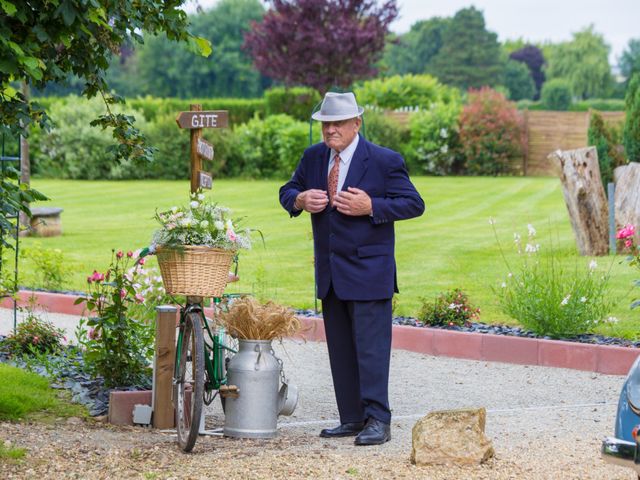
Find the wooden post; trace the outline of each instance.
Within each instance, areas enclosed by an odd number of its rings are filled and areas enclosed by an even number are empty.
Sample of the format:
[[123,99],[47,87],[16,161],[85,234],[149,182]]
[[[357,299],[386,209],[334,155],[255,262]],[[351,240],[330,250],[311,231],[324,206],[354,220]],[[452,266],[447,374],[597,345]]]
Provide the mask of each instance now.
[[608,207],[603,185],[601,179],[596,147],[587,147],[579,149],[563,151],[559,150],[549,155],[549,159],[557,161],[561,169],[561,180],[565,200],[576,239],[577,246],[581,255],[606,255],[608,251]]
[[172,383],[174,371],[176,345],[175,340],[177,308],[173,306],[164,305],[156,307],[157,314],[156,329],[156,342],[155,349],[153,387],[153,427],[161,429],[174,428],[174,408],[172,402]]
[[618,167],[614,170],[615,192],[615,219],[616,229],[620,229],[629,223],[636,227],[636,234],[635,238],[636,242],[640,241],[640,163],[636,162],[632,162],[626,165]]
[[[190,156],[191,172],[191,193],[195,193],[199,187],[199,173],[202,169],[202,161],[197,149],[198,141],[202,134],[202,128],[193,128],[190,130],[191,140],[190,144],[191,148]],[[202,112],[202,106],[199,104],[190,104],[190,111]]]

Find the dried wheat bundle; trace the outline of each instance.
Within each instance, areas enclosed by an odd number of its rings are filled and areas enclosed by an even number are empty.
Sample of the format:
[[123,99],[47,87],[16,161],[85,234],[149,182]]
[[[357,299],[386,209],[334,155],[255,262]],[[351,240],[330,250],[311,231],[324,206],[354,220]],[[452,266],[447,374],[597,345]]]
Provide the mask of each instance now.
[[301,328],[301,323],[290,308],[271,302],[263,304],[251,297],[243,297],[234,301],[229,311],[221,315],[221,320],[230,335],[239,339],[248,340],[269,340],[291,336],[297,333]]

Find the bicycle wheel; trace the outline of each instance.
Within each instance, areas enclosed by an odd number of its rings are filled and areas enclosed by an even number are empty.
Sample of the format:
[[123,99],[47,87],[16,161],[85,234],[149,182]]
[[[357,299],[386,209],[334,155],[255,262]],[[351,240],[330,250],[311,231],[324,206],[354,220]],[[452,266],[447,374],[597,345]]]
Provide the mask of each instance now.
[[184,322],[180,348],[180,354],[176,365],[174,391],[174,403],[176,419],[176,427],[179,446],[187,453],[193,449],[198,435],[203,405],[204,371],[204,343],[201,318],[198,313],[192,312],[187,314]]

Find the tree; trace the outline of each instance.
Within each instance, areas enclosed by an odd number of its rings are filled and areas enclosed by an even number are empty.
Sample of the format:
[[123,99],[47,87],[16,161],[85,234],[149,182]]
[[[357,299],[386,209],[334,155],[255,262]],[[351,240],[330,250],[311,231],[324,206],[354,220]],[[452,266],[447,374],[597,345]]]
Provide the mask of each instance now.
[[47,116],[42,108],[28,100],[11,85],[14,81],[25,80],[36,88],[42,89],[50,82],[62,82],[72,73],[84,82],[83,96],[91,97],[101,94],[108,112],[93,123],[104,128],[112,127],[114,136],[121,143],[115,149],[118,158],[134,157],[150,159],[153,151],[144,144],[144,139],[133,125],[133,119],[124,115],[111,113],[109,106],[122,100],[118,97],[110,94],[105,77],[111,55],[127,40],[142,42],[141,31],[154,32],[165,32],[170,39],[188,43],[194,51],[207,55],[212,50],[208,41],[193,36],[187,32],[188,21],[185,13],[179,8],[185,0],[167,0],[163,2],[152,0],[121,1],[99,0],[31,0],[25,1],[1,0],[0,7],[4,14],[0,18],[0,116],[0,129],[16,135],[27,135],[29,125],[35,121],[47,127]]
[[472,7],[457,11],[443,35],[443,44],[431,62],[427,72],[436,76],[444,83],[454,85],[466,90],[471,87],[477,87],[496,85],[500,80],[503,70],[500,47],[495,33],[486,30],[482,12]]
[[427,20],[420,20],[412,25],[410,31],[393,41],[387,42],[382,62],[388,70],[388,75],[420,74],[426,71],[431,60],[441,48],[443,35],[450,22],[448,18],[435,17]]
[[550,110],[564,111],[568,110],[572,102],[573,93],[572,95],[571,85],[568,80],[561,78],[556,78],[548,81],[543,85],[541,93],[541,100],[543,105]]
[[628,80],[636,73],[640,73],[640,38],[630,40],[627,47],[623,52],[619,60],[619,66],[621,74]]
[[542,86],[545,80],[545,75],[542,69],[545,62],[544,56],[541,50],[537,47],[533,45],[528,44],[514,51],[509,56],[510,59],[524,63],[528,68],[535,85],[535,93],[534,98],[535,100],[539,99]]
[[387,0],[377,9],[373,0],[272,0],[272,7],[266,14],[261,22],[252,22],[251,30],[245,36],[245,47],[250,53],[256,66],[262,74],[283,82],[286,86],[299,85],[310,86],[323,93],[333,86],[348,88],[354,81],[376,75],[374,64],[382,55],[389,24],[396,18],[398,11],[395,0]]
[[195,34],[211,40],[216,39],[216,47],[208,58],[196,58],[184,47],[178,48],[163,35],[149,38],[137,51],[135,62],[140,81],[140,93],[158,96],[166,96],[188,98],[208,96],[213,97],[253,97],[260,96],[268,82],[253,66],[251,57],[242,50],[244,35],[249,29],[251,21],[258,21],[263,17],[264,9],[259,0],[221,0],[214,8],[191,17],[191,31]]
[[636,73],[631,79],[628,86],[625,101],[625,122],[623,132],[623,142],[627,158],[632,162],[640,162],[640,73]]
[[533,99],[535,92],[535,85],[528,68],[526,64],[513,60],[508,60],[506,63],[504,75],[504,84],[508,89],[510,94],[509,98],[515,101],[523,99]]
[[548,59],[548,68],[546,72],[548,79],[565,78],[570,82],[574,96],[582,99],[606,96],[611,86],[612,79],[608,57],[610,48],[606,43],[602,35],[595,33],[592,25],[579,32],[574,33],[571,41],[559,44],[551,50],[551,55]]

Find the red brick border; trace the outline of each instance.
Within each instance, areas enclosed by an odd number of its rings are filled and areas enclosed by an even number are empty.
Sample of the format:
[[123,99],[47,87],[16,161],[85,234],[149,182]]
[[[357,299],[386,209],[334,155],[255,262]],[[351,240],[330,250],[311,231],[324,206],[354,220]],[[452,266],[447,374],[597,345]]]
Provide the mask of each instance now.
[[[530,365],[535,365],[591,371],[607,374],[625,375],[639,354],[640,349],[623,347],[586,344],[571,342],[465,332],[428,328],[421,328],[395,325],[393,329],[393,348],[397,348],[430,355]],[[84,309],[83,305],[72,305],[77,297],[72,295],[43,292],[19,291],[19,304],[26,304],[31,296],[36,296],[38,305],[51,312],[75,315],[81,315]],[[321,318],[300,317],[304,330],[301,336],[310,341],[325,341],[324,325]],[[3,308],[13,308],[11,299],[4,299],[0,304]]]

